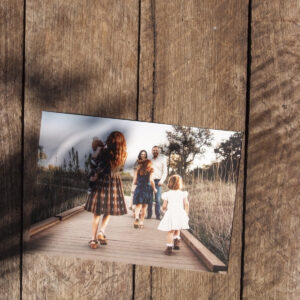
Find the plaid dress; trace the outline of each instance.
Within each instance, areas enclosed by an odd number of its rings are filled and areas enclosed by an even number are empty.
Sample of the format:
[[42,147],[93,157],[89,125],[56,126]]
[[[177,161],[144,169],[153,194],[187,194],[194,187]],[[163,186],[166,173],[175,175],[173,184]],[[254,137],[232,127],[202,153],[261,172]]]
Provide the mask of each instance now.
[[92,191],[88,196],[84,209],[97,215],[105,214],[103,215],[113,215],[115,216],[127,214],[127,212],[122,184],[121,179],[119,173],[119,169],[115,170],[110,170],[110,167],[106,166],[102,172],[103,173],[98,174],[99,177]]

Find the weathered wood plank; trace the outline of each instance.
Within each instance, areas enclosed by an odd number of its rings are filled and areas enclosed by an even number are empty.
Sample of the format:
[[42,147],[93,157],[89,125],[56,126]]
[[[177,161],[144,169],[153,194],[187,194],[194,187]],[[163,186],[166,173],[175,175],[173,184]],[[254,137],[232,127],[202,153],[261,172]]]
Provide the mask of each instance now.
[[[134,119],[136,115],[136,110],[138,14],[138,4],[136,0],[124,1],[63,1],[57,0],[49,2],[38,0],[28,0],[26,4],[26,79],[25,102],[25,192],[24,215],[25,228],[28,232],[30,224],[30,215],[33,197],[36,197],[33,183],[36,175],[37,153],[41,114],[42,110]],[[124,282],[117,280],[115,275],[109,277],[106,273],[105,268],[101,271],[101,264],[96,268],[86,265],[91,270],[89,274],[90,278],[97,277],[97,293],[105,292],[105,286],[116,286],[116,291],[120,291],[123,284],[132,285],[132,275],[124,276]],[[52,293],[52,286],[42,285],[43,281],[33,289],[33,283],[26,278],[30,271],[30,263],[25,255],[24,260],[24,294],[28,295],[33,290],[35,295]],[[105,265],[111,274],[132,274],[132,266],[127,265],[119,268],[117,264],[109,264]],[[78,282],[78,286],[72,294],[76,299],[83,293],[96,293],[83,280]],[[67,292],[64,285],[58,285],[57,293],[63,298],[68,297]],[[57,264],[52,275],[59,280],[60,272]],[[48,265],[52,263],[43,255],[40,264]],[[131,289],[126,288],[122,296],[131,298]],[[75,264],[74,268],[81,268]],[[100,275],[96,274],[100,269]]]
[[68,210],[56,215],[55,217],[56,217],[60,220],[62,221],[67,219],[78,213],[82,212],[84,209],[83,205],[79,206],[78,206]]
[[21,118],[22,110],[22,73],[23,51],[23,1],[9,1],[3,0],[0,4],[0,114],[0,189],[1,193],[0,198],[0,299],[19,299],[20,295],[20,249],[21,219],[21,184],[22,180],[21,173],[21,142],[22,122]]
[[152,283],[151,273],[152,267],[148,266],[137,265],[135,266],[134,281],[135,285],[134,286],[134,299],[150,299],[151,295]]
[[139,79],[139,91],[138,120],[144,121],[153,122],[153,111],[154,89],[154,76],[155,66],[154,55],[156,44],[154,33],[155,21],[155,6],[154,1],[148,0],[141,0],[140,9],[140,56]]
[[[27,1],[26,64],[26,90],[25,123],[25,161],[26,165],[25,182],[25,199],[30,199],[34,193],[32,184],[28,184],[35,176],[36,155],[39,135],[41,112],[43,110],[115,117],[121,117],[130,119],[135,117],[136,105],[137,36],[137,5],[135,1],[130,1],[121,5],[113,1],[102,1],[95,3],[91,1],[66,1],[62,4],[59,0],[48,3],[37,0]],[[30,201],[25,202],[25,214],[30,215]]]
[[300,121],[299,117],[300,105],[299,99],[300,93],[299,75],[300,65],[300,58],[299,1],[281,1],[253,1],[252,20],[252,54],[251,77],[250,108],[249,141],[247,179],[244,276],[243,299],[299,299],[300,295],[299,266],[299,236],[300,232],[299,199]]
[[[142,2],[141,27],[141,55],[139,109],[139,119],[165,123],[178,124],[209,128],[243,131],[245,122],[247,26],[248,1],[235,0],[227,1],[162,1],[146,0]],[[145,291],[144,298],[161,299],[240,299],[241,241],[242,221],[243,167],[241,167],[234,219],[228,274],[226,276],[219,274],[197,273],[156,268],[136,270],[136,277],[150,278],[151,288]],[[136,294],[143,300],[142,292],[136,287]]]
[[[139,79],[138,112],[138,120],[143,121],[153,121],[154,80],[154,53],[155,49],[154,26],[154,8],[153,1],[149,0],[140,0],[140,50]],[[136,300],[152,299],[152,267],[146,266],[136,266],[135,269],[134,279],[135,283],[134,296]]]
[[60,222],[59,218],[54,217],[50,217],[50,218],[44,220],[37,223],[36,223],[30,227],[30,232],[29,230],[30,237],[40,232],[45,230],[46,229],[58,224]]
[[99,260],[92,260],[73,257],[46,255],[48,254],[24,254],[24,286],[26,286],[23,295],[23,299],[125,299],[132,299],[132,286],[131,281],[132,277],[131,266],[125,264],[106,262]]
[[201,259],[209,270],[214,272],[221,271],[227,271],[227,266],[208,249],[196,238],[188,231],[186,230],[182,230],[181,233],[181,237],[183,241],[185,241],[198,257]]
[[[140,82],[146,86],[145,81],[150,81],[147,86],[152,91],[152,78],[154,82],[154,121],[170,123],[175,122],[187,125],[198,125],[204,127],[213,127],[221,129],[240,130],[244,123],[245,106],[244,102],[245,94],[246,41],[247,33],[247,3],[238,0],[226,1],[204,1],[200,2],[189,0],[184,3],[177,1],[168,2],[160,1],[150,1],[150,9],[146,5],[149,1],[144,1],[146,6],[145,13],[151,14],[151,18],[142,11],[142,19],[141,42],[141,58],[149,56],[154,52],[154,78],[149,76],[150,62],[148,68],[142,69]],[[141,88],[140,99],[140,111],[144,112],[143,107],[148,107],[146,102],[151,100],[151,95]],[[154,38],[154,42],[143,42],[150,38]],[[229,113],[219,113],[225,110]],[[145,112],[142,117],[146,118]]]

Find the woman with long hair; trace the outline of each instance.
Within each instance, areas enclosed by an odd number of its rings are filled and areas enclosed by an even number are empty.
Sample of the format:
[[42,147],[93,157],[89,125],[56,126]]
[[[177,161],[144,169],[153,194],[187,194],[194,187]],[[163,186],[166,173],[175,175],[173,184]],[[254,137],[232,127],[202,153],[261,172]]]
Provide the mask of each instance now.
[[[141,150],[138,155],[138,157],[133,167],[134,171],[134,178],[135,178],[138,166],[140,162],[146,159],[147,159],[147,151],[145,150]],[[135,209],[135,205],[133,205],[133,197],[136,186],[136,184],[134,180],[133,179],[131,190],[130,204],[129,209],[131,209],[133,212],[133,216],[135,215],[134,213]]]
[[[134,182],[137,186],[134,193],[133,200],[133,204],[136,204],[135,211],[135,215],[134,228],[144,228],[144,220],[147,208],[149,203],[153,196],[152,189],[155,193],[157,192],[153,178],[153,171],[152,164],[151,160],[146,159],[140,161],[134,178]],[[139,220],[139,214],[141,210],[141,216]]]
[[[92,212],[94,215],[92,225],[92,238],[89,243],[90,247],[94,249],[98,248],[99,244],[106,245],[107,243],[105,231],[111,215],[117,216],[126,214],[127,212],[121,179],[119,173],[124,165],[127,157],[126,142],[123,134],[118,131],[113,131],[108,137],[106,141],[106,148],[103,149],[97,170],[98,170],[97,179],[95,186],[88,197],[85,207],[85,210]],[[99,223],[101,214],[103,216],[99,234],[98,231]]]

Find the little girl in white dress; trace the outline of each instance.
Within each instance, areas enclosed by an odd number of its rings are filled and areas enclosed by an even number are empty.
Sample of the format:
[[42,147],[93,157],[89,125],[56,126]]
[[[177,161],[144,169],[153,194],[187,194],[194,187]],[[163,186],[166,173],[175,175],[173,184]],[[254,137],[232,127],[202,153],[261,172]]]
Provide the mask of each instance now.
[[165,251],[166,255],[172,255],[172,249],[179,250],[180,238],[180,229],[190,229],[188,224],[189,220],[188,213],[189,207],[188,196],[188,192],[182,190],[182,178],[178,175],[174,175],[169,178],[168,187],[171,189],[167,192],[163,193],[161,197],[164,201],[163,203],[162,210],[166,212],[157,229],[163,231],[168,231],[167,236],[167,247]]

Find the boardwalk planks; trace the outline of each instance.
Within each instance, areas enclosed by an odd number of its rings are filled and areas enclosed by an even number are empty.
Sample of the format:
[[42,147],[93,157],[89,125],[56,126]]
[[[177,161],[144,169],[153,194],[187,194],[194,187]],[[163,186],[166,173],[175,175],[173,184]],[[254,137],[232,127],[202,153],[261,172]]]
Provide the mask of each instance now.
[[[35,196],[32,183],[35,178],[35,171],[40,125],[41,111],[44,110],[134,119],[136,115],[137,50],[138,28],[138,1],[61,1],[57,0],[49,2],[38,0],[28,0],[26,4],[26,79],[25,102],[25,220],[25,229],[29,229],[32,200]],[[39,295],[53,295],[52,287],[46,279],[45,284],[34,285],[26,276],[43,277],[47,278],[49,274],[58,279],[55,288],[61,299],[68,299],[68,284],[69,264],[74,264],[73,260],[51,260],[44,256],[35,258],[40,266],[30,270],[34,257],[24,256],[24,279],[23,294],[25,298],[33,292]],[[94,296],[106,294],[105,290],[109,284],[119,292],[123,287],[124,281],[119,287],[117,279],[119,275],[125,278],[126,292],[123,299],[130,299],[132,282],[132,265],[120,266],[111,263],[103,264],[99,263],[96,268],[81,262],[90,278],[96,277],[98,289],[94,291],[93,283],[86,284],[84,277],[74,277],[77,287],[72,294],[73,298],[79,298],[82,294]],[[53,273],[48,273],[47,267],[51,268]],[[71,270],[78,272],[76,265]],[[63,263],[65,267],[61,268],[59,263]]]
[[[153,1],[141,1],[141,47],[139,115],[139,119],[157,122],[240,131],[244,130],[245,117],[247,28],[247,1]],[[186,272],[157,268],[142,268],[136,269],[135,278],[143,277],[146,281],[150,277],[150,289],[146,287],[144,295],[137,285],[135,289],[138,299],[169,299],[173,298],[180,299],[238,299],[240,295],[240,277],[242,214],[242,193],[243,187],[241,183],[238,188],[228,275]],[[240,174],[239,182],[243,183],[243,165]]]
[[23,2],[15,0],[5,0],[0,2],[0,112],[0,189],[1,193],[0,198],[0,299],[18,299],[20,295],[20,245],[21,211],[21,191],[22,187],[21,162],[21,153],[22,125],[21,121],[22,105],[22,73],[23,51]]
[[299,1],[278,1],[253,1],[252,20],[252,55],[251,78],[249,144],[246,207],[245,255],[244,278],[244,288],[243,295],[244,299],[299,299],[299,236],[300,232],[299,215],[299,167],[300,153],[299,118],[300,104],[299,99],[300,89],[299,80],[300,58]]
[[84,211],[67,219],[61,221],[50,228],[46,228],[42,231],[33,236],[29,242],[25,244],[25,253],[50,254],[58,254],[62,256],[71,256],[88,259],[100,260],[104,262],[117,262],[123,264],[131,264],[166,267],[171,266],[180,269],[186,269],[196,271],[208,271],[202,260],[197,257],[187,243],[183,242],[180,251],[166,260],[163,252],[165,248],[165,240],[166,236],[164,232],[158,232],[157,227],[159,222],[156,220],[147,220],[143,230],[133,228],[133,217],[129,214],[121,216],[112,217],[106,231],[108,241],[108,245],[99,247],[99,249],[94,250],[87,247],[87,243],[90,233],[91,213]]

